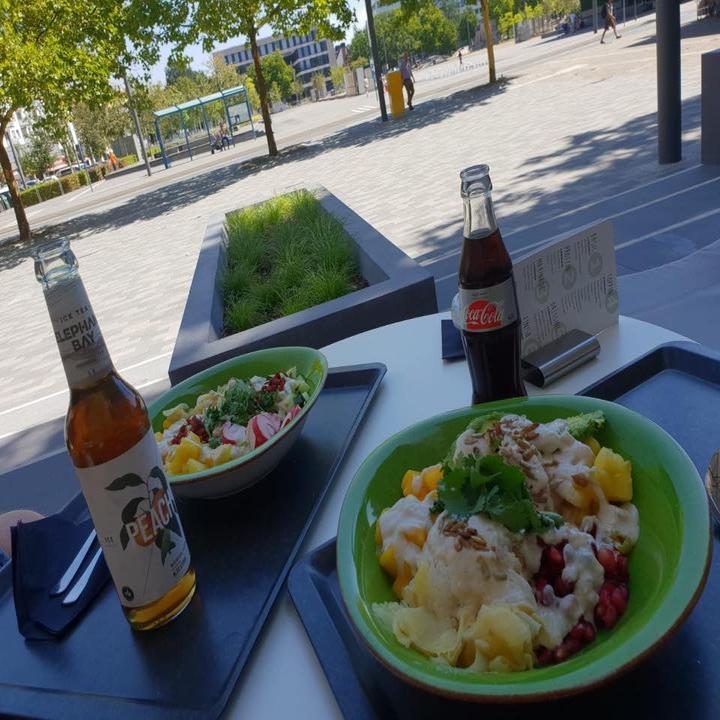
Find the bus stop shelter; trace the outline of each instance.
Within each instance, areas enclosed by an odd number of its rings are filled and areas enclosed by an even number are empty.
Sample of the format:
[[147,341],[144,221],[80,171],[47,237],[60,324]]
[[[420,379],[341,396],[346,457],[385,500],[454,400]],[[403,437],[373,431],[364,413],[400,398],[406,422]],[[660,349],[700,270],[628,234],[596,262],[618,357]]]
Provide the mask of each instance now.
[[179,117],[189,158],[193,159],[192,150],[185,116],[188,111],[198,108],[202,111],[209,144],[213,146],[214,140],[210,128],[210,123],[206,108],[209,104],[220,101],[223,105],[225,119],[228,124],[231,142],[235,145],[235,137],[232,130],[234,125],[239,125],[244,122],[249,122],[254,138],[255,130],[252,118],[252,112],[245,87],[241,85],[191,100],[153,112],[156,134],[165,167],[169,168],[170,164],[160,126],[161,119],[175,116]]

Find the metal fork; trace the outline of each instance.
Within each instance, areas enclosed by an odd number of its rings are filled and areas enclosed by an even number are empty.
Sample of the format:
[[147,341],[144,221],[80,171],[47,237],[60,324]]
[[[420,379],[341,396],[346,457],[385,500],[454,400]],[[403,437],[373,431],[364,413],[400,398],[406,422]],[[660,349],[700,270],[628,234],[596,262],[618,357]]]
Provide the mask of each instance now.
[[[79,571],[96,539],[96,531],[93,529],[70,564],[49,594],[52,598],[64,593],[70,585]],[[98,548],[85,569],[63,600],[62,605],[70,605],[77,601],[87,585],[102,554],[102,549]]]

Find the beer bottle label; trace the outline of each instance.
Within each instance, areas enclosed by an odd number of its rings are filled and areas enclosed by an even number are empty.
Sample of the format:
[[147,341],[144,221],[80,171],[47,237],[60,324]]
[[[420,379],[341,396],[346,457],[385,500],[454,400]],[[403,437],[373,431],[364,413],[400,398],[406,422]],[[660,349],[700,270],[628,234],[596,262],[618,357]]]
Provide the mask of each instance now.
[[486,332],[496,330],[515,322],[518,318],[518,312],[513,278],[511,277],[496,286],[478,289],[459,288],[458,294],[459,300],[459,315],[460,329],[468,332]]
[[46,290],[45,295],[54,332],[67,378],[70,387],[82,387],[107,374],[112,368],[112,363],[96,318],[81,279],[77,277],[67,282],[62,282]]
[[154,433],[150,430],[139,443],[121,455],[105,463],[90,468],[76,468],[76,472],[121,603],[128,608],[143,606],[160,598],[184,576],[190,567],[190,556],[180,519],[170,486],[164,474]]

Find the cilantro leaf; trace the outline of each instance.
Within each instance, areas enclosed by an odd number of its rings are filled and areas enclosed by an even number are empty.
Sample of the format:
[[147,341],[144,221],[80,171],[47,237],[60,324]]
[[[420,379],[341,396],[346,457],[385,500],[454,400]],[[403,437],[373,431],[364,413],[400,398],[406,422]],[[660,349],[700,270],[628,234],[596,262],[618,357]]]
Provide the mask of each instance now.
[[541,531],[554,525],[555,521],[547,514],[536,511],[525,482],[525,478],[520,468],[509,464],[499,454],[480,457],[466,456],[454,467],[444,466],[444,476],[438,487],[438,499],[450,515],[462,518],[481,513],[502,524],[514,533],[522,530]]

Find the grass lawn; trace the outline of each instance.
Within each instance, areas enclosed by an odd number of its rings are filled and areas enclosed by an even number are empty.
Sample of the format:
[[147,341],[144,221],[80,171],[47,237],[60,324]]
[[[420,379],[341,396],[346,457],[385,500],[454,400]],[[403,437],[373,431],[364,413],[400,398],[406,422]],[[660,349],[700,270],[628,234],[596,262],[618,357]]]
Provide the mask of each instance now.
[[227,225],[229,240],[227,255],[227,269],[224,279],[225,333],[232,334],[347,294],[367,285],[358,271],[352,252],[352,242],[339,221],[325,211],[311,193],[303,190],[276,197],[263,203],[228,214]]

